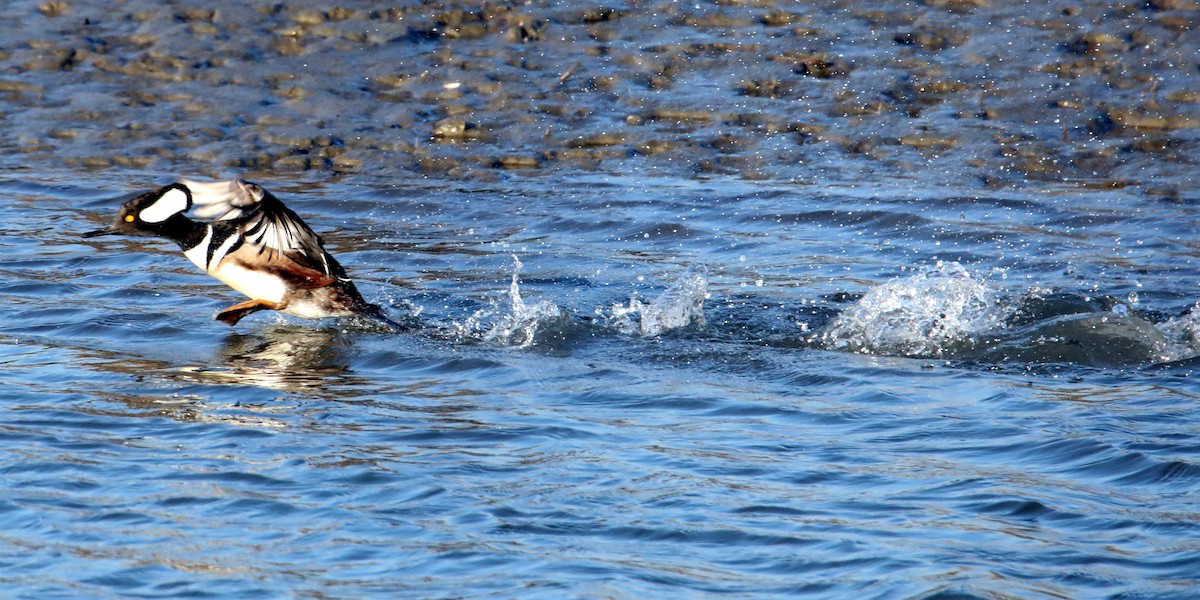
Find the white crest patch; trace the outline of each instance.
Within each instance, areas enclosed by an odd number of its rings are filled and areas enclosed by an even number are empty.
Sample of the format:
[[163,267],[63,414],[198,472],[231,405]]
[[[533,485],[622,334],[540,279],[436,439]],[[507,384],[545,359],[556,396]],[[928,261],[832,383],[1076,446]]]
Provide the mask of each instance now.
[[139,216],[140,220],[150,223],[159,223],[168,219],[172,216],[189,210],[187,194],[178,188],[171,188],[150,205],[140,211]]

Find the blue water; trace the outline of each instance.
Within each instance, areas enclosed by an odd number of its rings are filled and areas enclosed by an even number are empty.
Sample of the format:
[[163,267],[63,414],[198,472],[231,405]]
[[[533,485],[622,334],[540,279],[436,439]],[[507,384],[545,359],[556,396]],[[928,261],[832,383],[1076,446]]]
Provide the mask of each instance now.
[[[717,181],[632,187],[594,182],[584,190],[443,189],[324,185],[290,189],[289,203],[319,229],[371,297],[421,324],[412,334],[383,334],[349,324],[260,315],[232,329],[210,319],[234,294],[199,273],[165,242],[77,237],[111,212],[117,185],[10,181],[4,184],[5,305],[0,527],[3,588],[12,596],[362,596],[682,597],[706,595],[864,597],[1190,597],[1200,564],[1195,500],[1200,481],[1196,388],[1188,362],[1090,366],[1053,360],[980,362],[953,356],[916,358],[824,349],[803,340],[853,303],[840,297],[905,279],[912,249],[887,250],[899,220],[910,248],[937,248],[946,226],[882,194],[862,222],[830,207],[861,200],[855,192]],[[1112,237],[1064,235],[1053,227],[969,242],[969,224],[953,231],[958,252],[989,256],[995,246],[1061,245],[1061,250],[993,275],[986,260],[966,271],[1000,295],[1020,296],[1033,285],[1086,292],[1076,276],[1050,274],[1057,260],[1109,277],[1096,283],[1118,295],[1137,285],[1140,311],[1187,310],[1194,283],[1157,272],[1160,253],[1127,253],[1120,268],[1100,259]],[[622,331],[611,307],[629,308],[634,291],[649,305],[695,262],[708,265],[703,319],[651,335]],[[987,214],[1018,204],[1015,220],[1090,209],[1087,196],[938,201],[951,213]],[[522,305],[550,301],[568,315],[533,318],[534,339],[494,337],[495,329],[511,325],[513,254],[519,255]],[[1169,240],[1182,220],[1147,214],[1139,232],[1145,240]],[[425,212],[382,233],[383,218],[418,197]],[[814,223],[766,226],[784,205]],[[686,236],[664,231],[678,215],[688,215]],[[518,220],[493,206],[524,206]]]
[[[408,3],[386,10],[369,1],[205,4],[14,2],[0,18],[0,489],[0,598],[623,598],[1188,599],[1200,596],[1200,338],[1195,47],[1195,7],[1165,0],[1121,7],[1100,1],[988,2],[637,3]],[[365,295],[410,330],[395,335],[356,321],[312,321],[259,312],[231,328],[211,317],[243,298],[195,269],[169,241],[80,235],[110,222],[123,199],[182,177],[247,177],[272,190],[319,233]]]

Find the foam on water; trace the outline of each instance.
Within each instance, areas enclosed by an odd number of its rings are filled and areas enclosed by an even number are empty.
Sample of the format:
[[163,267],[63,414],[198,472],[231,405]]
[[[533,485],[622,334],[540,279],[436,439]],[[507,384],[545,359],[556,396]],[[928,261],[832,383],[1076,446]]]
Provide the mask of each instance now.
[[704,323],[703,303],[709,297],[707,268],[703,265],[694,265],[650,303],[644,303],[633,294],[628,305],[615,304],[609,309],[608,322],[618,330],[627,335],[654,336],[671,330]]
[[521,295],[519,280],[519,273],[524,264],[513,254],[514,265],[507,297],[508,311],[503,313],[495,306],[477,311],[463,323],[458,326],[460,337],[468,337],[499,345],[524,348],[537,344],[539,332],[569,320],[569,314],[562,308],[548,300],[539,300],[535,302],[526,302]]
[[1000,303],[997,291],[956,262],[939,263],[915,275],[890,281],[872,288],[855,304],[834,318],[820,334],[819,343],[830,349],[872,354],[882,354],[918,357],[942,357],[965,345],[970,345],[975,337],[1002,325],[1010,310]]
[[1165,361],[1171,361],[1187,359],[1200,355],[1200,302],[1183,314],[1169,319],[1156,325],[1157,329],[1161,331],[1166,341]]

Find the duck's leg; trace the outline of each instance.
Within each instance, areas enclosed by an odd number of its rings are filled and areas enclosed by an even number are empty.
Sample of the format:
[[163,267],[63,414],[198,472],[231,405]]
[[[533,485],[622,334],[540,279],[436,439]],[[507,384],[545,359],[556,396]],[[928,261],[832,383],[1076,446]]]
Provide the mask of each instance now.
[[260,310],[281,310],[287,307],[286,303],[278,303],[266,300],[256,299],[237,304],[228,308],[224,309],[217,313],[215,319],[226,323],[231,326],[235,325],[238,321],[247,315]]

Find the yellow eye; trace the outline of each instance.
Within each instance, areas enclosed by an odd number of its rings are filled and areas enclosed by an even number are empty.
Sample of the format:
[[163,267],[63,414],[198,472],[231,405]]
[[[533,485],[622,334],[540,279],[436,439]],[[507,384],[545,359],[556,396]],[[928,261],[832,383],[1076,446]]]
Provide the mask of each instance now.
[[135,216],[131,214],[130,215],[126,215],[124,219],[127,222],[132,222],[135,220]]

